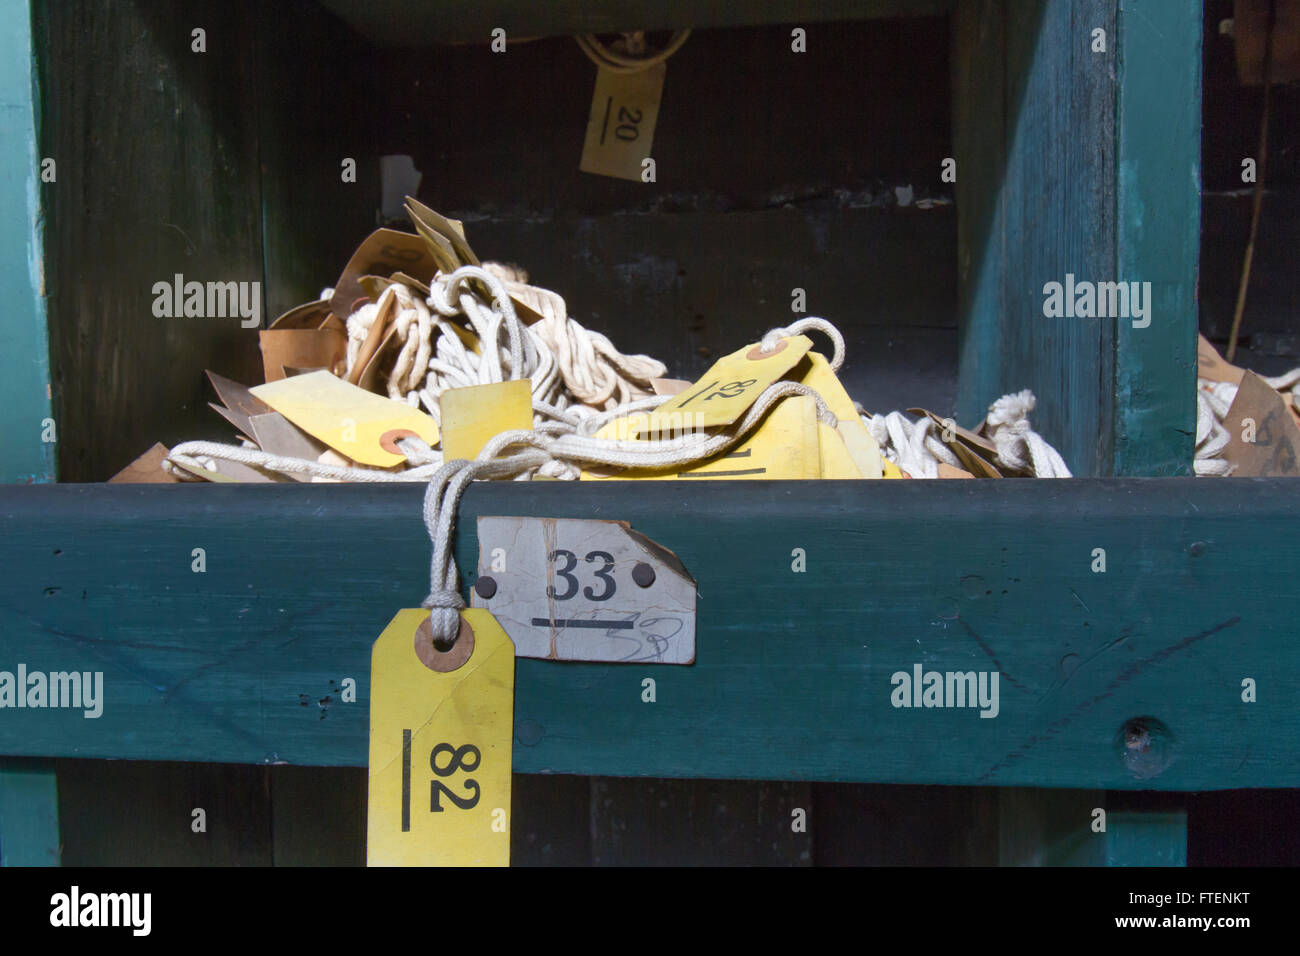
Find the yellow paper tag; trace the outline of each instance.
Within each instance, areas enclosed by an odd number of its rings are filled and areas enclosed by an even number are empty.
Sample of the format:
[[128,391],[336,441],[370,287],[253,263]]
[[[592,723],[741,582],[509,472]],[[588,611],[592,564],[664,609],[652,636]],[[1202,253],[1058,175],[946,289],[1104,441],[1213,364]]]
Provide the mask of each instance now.
[[886,459],[882,461],[883,471],[882,477],[888,479],[903,479],[904,475],[896,464]]
[[253,394],[304,431],[355,461],[370,466],[387,467],[400,464],[406,460],[393,442],[405,433],[416,435],[431,445],[439,440],[438,424],[429,416],[405,403],[394,401],[345,382],[325,370],[287,378],[250,389]]
[[514,646],[488,610],[473,609],[459,612],[473,635],[471,639],[463,626],[456,644],[472,639],[473,645],[467,661],[445,674],[427,667],[416,651],[417,629],[430,616],[428,610],[406,609],[399,611],[372,647],[367,862],[369,866],[424,865],[456,866],[509,864],[513,716]]
[[772,353],[760,353],[757,344],[747,346],[718,360],[692,387],[674,396],[649,415],[635,432],[639,437],[648,433],[666,436],[686,430],[723,426],[733,423],[742,417],[763,390],[781,378],[801,360],[811,347],[811,342],[805,335],[785,337]]
[[[853,471],[846,473],[843,468],[831,465],[832,474],[826,470],[827,461],[824,454],[822,478],[881,478],[884,471],[878,445],[856,411],[855,405],[825,357],[815,352],[809,352],[794,372],[801,383],[817,391],[839,422],[838,429],[841,442],[855,467]],[[831,454],[838,455],[838,449]]]
[[837,430],[822,422],[818,422],[819,447],[820,451],[820,477],[828,479],[860,479],[862,475],[850,454],[842,437]]
[[[581,480],[614,479],[637,479],[660,480],[699,478],[740,479],[811,479],[821,476],[821,461],[815,400],[810,396],[797,395],[779,400],[746,439],[726,453],[683,471],[668,472],[631,469],[611,475],[582,471]],[[607,423],[598,433],[596,437],[613,438],[631,427],[623,420]]]
[[660,63],[648,69],[633,73],[616,73],[598,67],[595,87],[580,166],[582,172],[641,182],[644,160],[650,157],[667,64]]
[[473,460],[492,437],[504,431],[517,429],[530,430],[533,426],[531,383],[527,378],[483,385],[448,389],[440,397],[442,447],[444,462],[462,458]]

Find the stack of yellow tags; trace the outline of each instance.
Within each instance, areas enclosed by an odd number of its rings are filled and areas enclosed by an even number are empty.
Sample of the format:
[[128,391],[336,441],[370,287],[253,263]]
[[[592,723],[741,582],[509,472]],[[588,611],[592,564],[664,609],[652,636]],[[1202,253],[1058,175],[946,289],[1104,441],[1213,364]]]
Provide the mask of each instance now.
[[790,394],[777,400],[754,429],[726,451],[710,459],[683,468],[614,470],[593,468],[582,471],[582,480],[716,478],[721,479],[902,478],[895,465],[885,460],[827,359],[811,349],[812,342],[804,335],[792,335],[766,352],[756,343],[721,358],[697,383],[663,382],[658,386],[673,397],[652,411],[633,413],[606,423],[593,437],[617,441],[662,440],[693,433],[724,434],[734,429],[766,388],[783,379],[798,383],[819,395],[838,423],[833,427],[819,418],[816,397],[811,394]]

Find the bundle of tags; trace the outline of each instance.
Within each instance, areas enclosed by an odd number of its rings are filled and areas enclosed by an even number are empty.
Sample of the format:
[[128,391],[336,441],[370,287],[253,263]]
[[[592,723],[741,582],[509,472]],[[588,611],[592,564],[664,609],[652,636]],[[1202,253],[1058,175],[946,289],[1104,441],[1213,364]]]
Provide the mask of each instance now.
[[[502,461],[487,477],[572,480],[717,478],[721,479],[1069,477],[1060,455],[1028,426],[1034,399],[1028,391],[1003,397],[973,431],[923,409],[873,416],[854,403],[835,374],[844,361],[844,340],[829,321],[803,318],[721,358],[695,383],[665,378],[665,365],[647,356],[622,354],[607,338],[569,318],[563,297],[529,283],[517,269],[478,261],[459,224],[408,198],[415,234],[380,228],[357,249],[334,288],[283,315],[259,335],[266,382],[251,388],[208,372],[220,403],[211,406],[236,428],[240,445],[201,441],[151,449],[112,481],[316,482],[325,481],[427,481],[446,460]],[[808,332],[830,338],[831,357],[818,353]]]

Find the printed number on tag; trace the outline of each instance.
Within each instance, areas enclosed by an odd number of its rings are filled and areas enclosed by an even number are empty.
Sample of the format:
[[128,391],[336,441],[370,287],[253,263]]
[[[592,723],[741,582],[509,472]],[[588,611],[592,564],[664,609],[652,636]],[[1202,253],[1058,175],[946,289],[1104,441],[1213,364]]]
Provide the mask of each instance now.
[[483,516],[478,519],[479,556],[478,575],[471,595],[474,608],[488,608],[516,645],[517,656],[561,660],[690,664],[695,658],[696,584],[675,554],[619,521]]
[[650,156],[667,65],[661,63],[640,72],[624,74],[598,68],[596,82],[580,166],[582,172],[637,181],[641,181],[643,161]]

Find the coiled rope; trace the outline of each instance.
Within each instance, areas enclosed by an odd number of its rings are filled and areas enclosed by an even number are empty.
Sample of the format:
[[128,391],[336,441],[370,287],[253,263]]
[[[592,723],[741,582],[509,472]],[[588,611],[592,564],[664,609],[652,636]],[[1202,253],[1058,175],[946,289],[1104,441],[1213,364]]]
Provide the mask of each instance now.
[[[1198,476],[1224,477],[1233,473],[1234,466],[1221,457],[1231,439],[1226,420],[1229,411],[1238,391],[1238,385],[1206,379],[1198,379],[1197,402],[1197,420],[1194,462],[1194,473]],[[1260,377],[1265,383],[1279,392],[1287,403],[1293,403],[1300,392],[1300,367],[1277,377]]]

